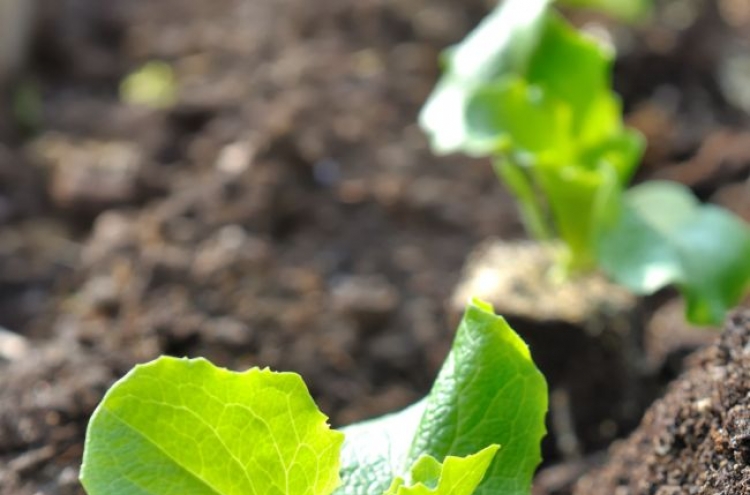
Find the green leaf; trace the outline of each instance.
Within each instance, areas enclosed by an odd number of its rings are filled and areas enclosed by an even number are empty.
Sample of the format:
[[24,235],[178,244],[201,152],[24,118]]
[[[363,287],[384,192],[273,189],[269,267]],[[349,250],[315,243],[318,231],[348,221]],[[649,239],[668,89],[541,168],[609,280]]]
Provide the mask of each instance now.
[[599,243],[598,255],[602,268],[616,281],[639,293],[650,293],[674,283],[686,298],[688,319],[695,324],[716,324],[722,321],[728,309],[736,305],[750,287],[750,227],[728,211],[712,205],[701,205],[687,188],[676,183],[652,181],[633,188],[625,193],[623,210],[618,220],[605,231]]
[[424,413],[425,407],[425,399],[399,412],[386,415],[375,419],[354,424],[344,428],[345,438],[341,454],[342,465],[341,470],[342,485],[336,490],[335,495],[369,495],[385,492],[394,478],[404,476],[410,461],[409,456],[412,440]]
[[538,160],[538,155],[553,152],[555,156],[566,160],[570,158],[570,144],[571,114],[569,109],[555,100],[550,98],[536,86],[531,86],[523,79],[516,77],[507,77],[495,83],[485,85],[472,94],[466,106],[466,123],[469,133],[466,140],[466,150],[473,154],[501,154],[512,150],[516,152],[534,155],[534,161]]
[[[411,479],[412,483],[420,483],[434,490],[439,485],[443,471],[443,464],[433,457],[428,455],[422,455],[414,464],[411,469]],[[492,449],[491,455],[487,456],[486,462],[476,463],[473,462],[464,467],[471,469],[476,464],[481,464],[481,475],[474,486],[471,491],[478,485],[485,473],[499,446],[493,445],[484,450]],[[451,463],[453,459],[463,459],[451,456],[445,458],[445,465],[447,466]]]
[[527,347],[502,318],[493,313],[491,306],[474,300],[468,307],[459,328],[452,348],[429,395],[422,401],[399,413],[345,428],[346,438],[342,452],[342,472],[343,484],[336,493],[340,495],[368,495],[386,491],[395,477],[405,478],[410,466],[425,454],[439,460],[449,456],[464,456],[473,454],[493,444],[502,445],[475,494],[528,495],[534,470],[540,461],[540,441],[545,432],[544,419],[547,408],[547,389],[545,380],[532,361]]
[[[624,141],[626,135],[633,145],[632,132],[623,130],[621,105],[618,97],[611,90],[612,53],[594,41],[582,35],[554,13],[548,13],[542,33],[525,72],[514,77],[523,81],[513,85],[525,85],[527,106],[521,106],[516,102],[523,98],[507,99],[496,93],[475,104],[475,107],[488,106],[487,112],[501,112],[503,126],[496,125],[496,133],[504,130],[511,136],[513,146],[535,153],[546,152],[537,159],[555,158],[560,166],[570,165],[586,166],[586,156],[604,148],[626,152],[619,147],[612,147],[612,143]],[[510,75],[491,84],[487,84],[474,92],[475,98],[489,87],[509,85]],[[533,146],[529,146],[529,132],[528,128],[543,136],[554,135],[555,139],[536,139]],[[640,150],[636,148],[636,156],[623,161],[628,163],[630,172],[638,161]],[[471,133],[481,131],[470,126]],[[539,116],[539,108],[547,110]],[[490,100],[493,95],[496,100],[493,104]],[[469,112],[480,109],[469,108]],[[629,178],[629,173],[622,174]]]
[[[561,155],[561,149],[585,146],[617,131],[621,125],[619,104],[610,89],[612,54],[594,41],[580,34],[555,14],[547,11],[548,1],[509,0],[503,3],[492,13],[459,45],[447,53],[446,71],[422,111],[419,122],[432,138],[433,148],[439,152],[452,152],[460,149],[472,155],[484,155],[498,151],[493,145],[503,134],[510,135],[509,143],[524,149],[530,145],[527,128],[534,128],[546,136],[555,135],[553,143],[543,137],[532,140],[531,148],[537,152],[542,147]],[[548,117],[542,126],[537,125],[540,117]],[[496,136],[487,136],[487,129],[493,129]]]
[[446,71],[420,114],[420,124],[430,136],[433,149],[439,153],[462,151],[472,156],[494,155],[495,171],[515,196],[528,232],[542,242],[559,235],[566,247],[562,272],[590,269],[595,266],[597,241],[602,221],[614,215],[619,209],[616,202],[633,173],[643,152],[644,142],[637,132],[624,128],[620,98],[611,90],[613,52],[581,33],[549,8],[550,1],[509,0],[502,3],[460,44],[446,55]]
[[595,145],[585,150],[580,157],[583,167],[593,171],[602,167],[612,167],[616,174],[617,182],[620,186],[626,186],[632,177],[639,163],[646,145],[644,137],[637,131],[632,129],[622,128],[620,131],[602,140]]
[[483,479],[499,447],[498,445],[491,445],[473,455],[462,457],[448,456],[442,464],[433,457],[426,454],[417,460],[411,470],[411,484],[409,484],[401,477],[396,478],[384,495],[471,495]]
[[[575,138],[577,147],[585,147],[596,141],[617,131],[621,125],[621,118],[618,106],[613,103],[610,76],[612,66],[613,54],[595,41],[581,34],[555,13],[548,13],[539,43],[530,59],[528,70],[523,74],[530,84],[539,86],[541,90],[548,98],[557,100],[566,105],[571,115],[572,122],[570,138]],[[592,115],[596,116],[595,121],[591,123]]]
[[480,25],[458,45],[445,52],[446,71],[421,111],[419,121],[423,129],[430,135],[433,148],[438,153],[449,153],[461,150],[468,136],[465,119],[466,107],[473,92],[484,84],[494,81],[504,75],[523,73],[535,48],[544,27],[546,10],[552,0],[506,0],[484,19]]
[[613,167],[605,163],[596,170],[589,170],[581,167],[571,166],[560,167],[553,164],[539,164],[537,174],[545,194],[549,201],[552,214],[560,236],[567,248],[567,259],[564,259],[561,268],[566,272],[578,270],[584,271],[594,269],[596,260],[596,244],[598,230],[601,226],[602,220],[611,216],[613,210],[617,211],[617,200],[621,186],[617,181],[617,176]]
[[339,483],[339,454],[344,435],[329,429],[325,416],[318,410],[301,378],[294,373],[279,373],[254,368],[240,374],[215,367],[203,359],[188,360],[163,357],[150,363],[138,366],[111,388],[93,415],[87,433],[81,479],[89,495],[203,494],[220,495],[328,495]]

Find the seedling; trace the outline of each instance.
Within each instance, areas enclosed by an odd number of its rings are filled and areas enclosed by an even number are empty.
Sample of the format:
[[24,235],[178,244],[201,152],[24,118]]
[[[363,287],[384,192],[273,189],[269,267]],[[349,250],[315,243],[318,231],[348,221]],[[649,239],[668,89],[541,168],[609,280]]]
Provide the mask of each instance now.
[[241,374],[217,368],[205,360],[164,358],[136,367],[108,391],[91,419],[87,433],[81,479],[89,495],[183,494],[326,495],[463,495],[480,494],[529,495],[533,472],[539,463],[547,401],[546,382],[532,361],[527,346],[487,304],[475,300],[467,309],[450,352],[428,396],[403,411],[334,431],[330,429],[299,375],[254,368]]
[[128,104],[140,105],[157,109],[169,108],[176,103],[178,95],[177,83],[173,69],[169,64],[159,61],[150,61],[125,77],[120,86],[120,99]]
[[[447,50],[443,57],[445,72],[421,112],[420,123],[430,137],[433,149],[439,153],[463,152],[472,156],[491,157],[494,169],[518,201],[520,214],[531,237],[560,246],[554,278],[562,281],[572,273],[603,269],[610,277],[638,293],[649,293],[674,283],[687,299],[687,317],[696,324],[719,323],[728,309],[737,303],[750,285],[750,228],[739,219],[718,207],[699,205],[687,188],[661,181],[626,190],[641,157],[645,142],[639,133],[623,125],[621,103],[611,86],[612,51],[574,29],[550,7],[553,0],[506,0],[458,45]],[[567,4],[611,8],[616,2],[601,0],[567,0]],[[642,10],[643,1],[619,3],[641,7],[628,9],[632,13]]]

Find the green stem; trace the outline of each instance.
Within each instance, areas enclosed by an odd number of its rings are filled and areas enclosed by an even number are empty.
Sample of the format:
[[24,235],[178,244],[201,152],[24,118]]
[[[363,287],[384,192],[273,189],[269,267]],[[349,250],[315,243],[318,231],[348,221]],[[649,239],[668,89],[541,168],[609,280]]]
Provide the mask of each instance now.
[[519,165],[506,156],[497,156],[492,162],[494,171],[499,180],[507,186],[518,202],[521,217],[528,234],[539,242],[548,242],[555,239],[554,230],[549,224],[545,206],[535,188],[532,177]]

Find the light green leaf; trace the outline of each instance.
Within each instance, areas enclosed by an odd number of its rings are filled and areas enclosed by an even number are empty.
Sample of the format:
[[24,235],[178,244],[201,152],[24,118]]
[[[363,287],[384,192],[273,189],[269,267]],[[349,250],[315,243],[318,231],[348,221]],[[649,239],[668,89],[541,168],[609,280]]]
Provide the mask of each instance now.
[[462,42],[447,52],[448,70],[464,82],[482,83],[491,81],[504,74],[525,72],[527,64],[535,49],[544,26],[546,13],[551,0],[506,0],[487,16],[482,21]]
[[409,484],[401,477],[395,479],[384,495],[471,495],[483,479],[499,447],[498,445],[491,445],[473,455],[462,457],[448,456],[442,464],[433,457],[426,454],[417,460],[411,470],[411,483]]
[[468,136],[465,119],[466,107],[473,92],[484,84],[494,81],[506,74],[515,74],[524,72],[544,26],[546,10],[552,0],[507,0],[499,5],[479,26],[458,45],[445,52],[446,71],[421,111],[419,121],[423,129],[430,135],[433,148],[438,153],[451,153],[461,149]]
[[686,298],[688,319],[695,324],[716,324],[721,322],[727,310],[737,304],[750,287],[750,227],[728,211],[712,205],[701,205],[687,188],[677,183],[654,181],[634,187],[625,193],[623,210],[618,221],[605,231],[599,243],[598,255],[602,268],[618,282],[640,293],[650,293],[674,283]]
[[[644,140],[637,132],[623,127],[621,99],[612,91],[611,75],[614,55],[611,50],[576,30],[552,9],[548,1],[508,0],[502,3],[459,45],[447,53],[445,73],[420,114],[420,123],[429,136],[433,150],[439,153],[461,151],[472,156],[493,156],[496,172],[516,197],[528,233],[542,242],[558,236],[563,242],[566,252],[561,272],[594,268],[601,221],[615,215],[620,210],[616,202],[637,166],[644,148]],[[614,10],[613,0],[577,0],[586,4]]]
[[[612,96],[610,77],[613,54],[595,41],[581,34],[555,13],[549,12],[547,16],[540,40],[530,59],[528,68],[524,75],[530,84],[539,86],[547,97],[564,103],[569,109],[572,118],[571,137],[576,139],[578,147],[584,147],[618,130],[621,120],[620,113],[615,111],[611,102]],[[594,124],[590,122],[591,113],[599,114]]]
[[154,108],[167,108],[175,104],[177,100],[177,81],[172,67],[166,63],[152,60],[130,74],[123,80],[120,86],[120,94],[121,100],[127,103],[146,106]]
[[502,154],[511,151],[533,154],[533,161],[540,159],[535,155],[544,155],[554,153],[555,157],[564,160],[570,159],[570,151],[571,114],[569,108],[550,98],[537,86],[531,86],[521,78],[510,76],[495,83],[485,85],[472,94],[466,106],[466,124],[469,131],[466,142],[466,151],[479,155],[494,154]]
[[494,443],[502,446],[477,493],[503,493],[507,495],[528,493],[535,468],[541,460],[540,442],[545,433],[544,420],[547,409],[547,386],[544,378],[532,361],[528,347],[502,317],[495,315],[490,305],[475,300],[467,309],[459,328],[451,351],[428,397],[424,413],[411,448],[411,458],[426,454],[439,458],[449,455],[465,456]]
[[575,166],[566,166],[562,167],[552,164],[543,163],[538,166],[538,177],[550,205],[551,212],[558,230],[558,234],[564,242],[568,252],[560,268],[565,272],[590,270],[595,267],[597,234],[603,220],[612,216],[612,209],[616,212],[618,207],[616,202],[619,197],[621,187],[617,180],[617,174],[613,167],[605,163],[593,170]]
[[[433,457],[428,455],[422,455],[414,464],[411,469],[411,482],[423,484],[431,489],[435,489],[438,485],[443,471],[443,464]],[[482,477],[483,477],[499,446],[494,445],[486,448],[493,451],[487,458],[482,469]],[[452,459],[462,459],[451,456],[447,456],[445,460],[446,467]],[[477,486],[481,480],[481,476],[476,482]]]
[[528,495],[534,470],[540,461],[540,441],[545,432],[544,419],[547,408],[547,389],[545,380],[532,361],[527,347],[502,318],[493,313],[491,306],[475,300],[467,309],[459,328],[452,348],[430,393],[425,400],[399,413],[343,429],[347,436],[342,453],[342,486],[336,493],[340,495],[368,495],[386,492],[395,476],[405,478],[410,466],[423,455],[429,455],[439,460],[449,456],[464,456],[473,454],[493,444],[502,445],[476,494]]
[[615,172],[618,184],[624,188],[630,181],[642,157],[646,145],[644,137],[637,130],[622,128],[619,132],[609,136],[583,152],[580,157],[581,165],[588,170],[595,170],[604,167],[611,167]]
[[93,415],[87,433],[81,479],[89,495],[201,495],[328,495],[339,483],[339,454],[344,435],[329,429],[325,416],[318,410],[301,378],[294,373],[278,373],[255,368],[240,374],[215,367],[203,359],[188,360],[163,357],[150,363],[138,366],[111,388]]
[[[539,42],[530,59],[527,71],[523,76],[529,88],[535,88],[535,101],[544,102],[549,106],[563,107],[567,118],[564,125],[560,125],[557,120],[549,120],[546,126],[536,125],[538,133],[547,134],[551,131],[545,127],[551,127],[565,133],[556,140],[545,143],[549,149],[540,159],[555,158],[559,166],[573,165],[594,170],[599,162],[591,159],[606,150],[611,158],[620,152],[626,156],[616,159],[618,167],[623,166],[621,183],[626,183],[639,159],[643,144],[637,133],[623,129],[621,102],[611,88],[611,75],[613,54],[593,40],[579,33],[554,13],[549,13]],[[525,149],[523,135],[514,132],[514,127],[508,127],[515,139],[513,144]],[[516,108],[515,120],[528,121],[522,108]],[[567,141],[567,147],[559,142]]]
[[342,430],[346,438],[342,448],[341,456],[342,462],[341,475],[343,483],[334,494],[338,495],[371,495],[385,492],[396,477],[403,477],[409,465],[408,457],[413,438],[424,413],[425,401],[423,400],[399,412],[351,425]]

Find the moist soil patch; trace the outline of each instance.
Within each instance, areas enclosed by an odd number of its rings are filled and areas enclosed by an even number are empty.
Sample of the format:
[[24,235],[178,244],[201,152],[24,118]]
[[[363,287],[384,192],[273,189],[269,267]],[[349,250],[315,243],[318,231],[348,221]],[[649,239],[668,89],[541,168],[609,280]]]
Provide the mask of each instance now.
[[750,495],[750,311],[743,311],[730,318],[723,334],[717,343],[691,357],[689,368],[646,413],[640,426],[628,439],[613,447],[609,460],[604,467],[581,480],[574,493],[578,495],[597,495],[605,493],[628,495],[717,494]]

